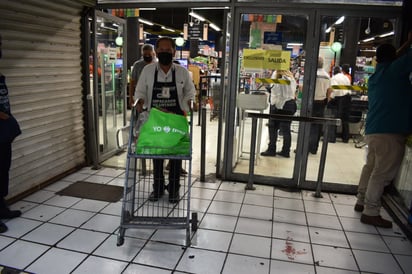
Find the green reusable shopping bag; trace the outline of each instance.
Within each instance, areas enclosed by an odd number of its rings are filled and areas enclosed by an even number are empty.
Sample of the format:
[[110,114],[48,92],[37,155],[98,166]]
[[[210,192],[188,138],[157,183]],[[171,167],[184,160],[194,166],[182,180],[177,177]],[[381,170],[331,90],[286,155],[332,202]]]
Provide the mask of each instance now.
[[187,119],[185,116],[161,111],[153,107],[150,111],[148,120],[144,123],[140,129],[139,135],[137,140],[136,151],[137,154],[157,155],[189,155],[190,151],[190,147],[189,128]]

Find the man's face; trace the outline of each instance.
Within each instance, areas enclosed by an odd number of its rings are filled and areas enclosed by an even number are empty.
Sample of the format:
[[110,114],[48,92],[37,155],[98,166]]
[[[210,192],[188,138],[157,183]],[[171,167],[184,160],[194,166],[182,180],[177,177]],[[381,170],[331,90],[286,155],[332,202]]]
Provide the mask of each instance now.
[[150,50],[143,50],[143,57],[153,57],[153,59],[155,55],[154,51]]
[[173,53],[172,54],[173,57],[175,55],[175,51],[172,47],[172,44],[167,40],[161,40],[158,45],[158,48],[156,50],[156,54],[163,52]]

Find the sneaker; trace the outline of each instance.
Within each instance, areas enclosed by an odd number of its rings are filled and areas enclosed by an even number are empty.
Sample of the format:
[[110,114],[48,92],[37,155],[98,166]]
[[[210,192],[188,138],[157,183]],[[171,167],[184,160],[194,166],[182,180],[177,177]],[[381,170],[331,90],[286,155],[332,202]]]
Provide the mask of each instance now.
[[363,212],[364,208],[364,205],[359,204],[355,204],[354,209],[356,212]]
[[180,199],[180,197],[179,192],[175,192],[177,193],[170,193],[169,195],[169,199],[168,199],[170,203],[177,203]]
[[259,155],[264,156],[276,156],[276,151],[268,150],[263,152]]
[[0,221],[0,233],[3,233],[7,231],[8,229],[8,228],[4,223]]
[[21,211],[17,210],[11,210],[8,208],[4,208],[0,210],[0,219],[10,219],[15,218],[21,216]]
[[153,191],[149,196],[148,200],[154,202],[154,201],[158,201],[164,194],[163,192],[157,192]]
[[370,216],[363,214],[362,213],[360,220],[362,223],[372,225],[379,227],[386,228],[392,228],[392,222],[384,219],[379,215],[377,216]]
[[288,152],[280,151],[276,153],[278,154],[276,155],[278,155],[282,156],[286,158],[290,158],[290,154]]

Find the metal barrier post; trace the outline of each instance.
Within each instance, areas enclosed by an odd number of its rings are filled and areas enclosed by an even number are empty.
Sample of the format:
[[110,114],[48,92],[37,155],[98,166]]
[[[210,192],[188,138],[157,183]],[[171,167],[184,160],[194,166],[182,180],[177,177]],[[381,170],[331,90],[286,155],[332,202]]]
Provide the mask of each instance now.
[[326,156],[327,152],[328,142],[329,124],[325,122],[324,127],[324,133],[323,137],[322,148],[319,166],[318,173],[317,183],[316,187],[316,191],[313,195],[314,197],[319,198],[323,198],[322,194],[321,193],[321,187],[323,180]]
[[200,180],[201,182],[205,182],[205,154],[206,148],[205,150],[206,142],[206,108],[204,107],[202,107],[201,112],[200,112],[202,117],[201,122],[201,144],[200,167]]
[[98,160],[98,156],[96,134],[96,130],[93,117],[94,117],[93,101],[93,97],[91,95],[87,95],[87,110],[89,129],[90,127],[89,136],[90,152],[92,164],[92,169],[96,170],[100,168]]
[[250,150],[249,169],[249,175],[248,182],[245,188],[247,190],[253,190],[257,189],[253,186],[254,166],[255,159],[256,145],[256,137],[257,123],[257,119],[256,117],[252,117],[252,126],[251,139]]

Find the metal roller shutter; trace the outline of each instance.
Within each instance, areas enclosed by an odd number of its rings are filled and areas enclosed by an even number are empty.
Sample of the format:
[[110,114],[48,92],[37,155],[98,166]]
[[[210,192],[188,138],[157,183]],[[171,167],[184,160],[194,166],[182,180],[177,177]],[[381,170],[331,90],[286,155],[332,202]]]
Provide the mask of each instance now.
[[13,157],[10,175],[10,189],[8,198],[14,197],[38,186],[43,183],[84,163],[85,159],[84,121],[83,112],[81,72],[81,13],[87,1],[74,1],[66,0],[60,1],[48,0],[38,1],[0,1],[0,32],[3,38],[3,57],[0,61],[0,72],[5,75],[10,97],[12,112],[19,122],[23,133],[13,142]]

